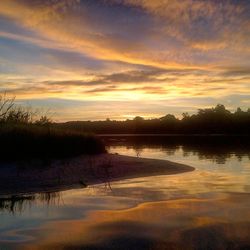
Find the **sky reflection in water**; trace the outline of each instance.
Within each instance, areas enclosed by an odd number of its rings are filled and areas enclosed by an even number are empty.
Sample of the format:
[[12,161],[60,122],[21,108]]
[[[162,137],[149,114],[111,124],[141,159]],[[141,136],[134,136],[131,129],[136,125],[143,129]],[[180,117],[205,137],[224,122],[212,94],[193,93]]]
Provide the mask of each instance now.
[[[170,176],[158,176],[125,180],[111,183],[111,186],[103,184],[80,190],[73,190],[47,195],[37,194],[11,206],[9,202],[1,203],[0,246],[5,249],[73,249],[77,248],[90,249],[210,249],[245,249],[250,248],[249,236],[250,232],[250,197],[248,193],[250,189],[250,161],[248,155],[236,155],[231,151],[226,159],[221,159],[220,154],[201,158],[200,152],[188,151],[179,146],[175,150],[161,147],[147,147],[140,149],[139,156],[152,158],[165,159],[187,164],[197,168],[194,172]],[[138,155],[138,150],[123,145],[110,147],[110,151],[133,156]]]

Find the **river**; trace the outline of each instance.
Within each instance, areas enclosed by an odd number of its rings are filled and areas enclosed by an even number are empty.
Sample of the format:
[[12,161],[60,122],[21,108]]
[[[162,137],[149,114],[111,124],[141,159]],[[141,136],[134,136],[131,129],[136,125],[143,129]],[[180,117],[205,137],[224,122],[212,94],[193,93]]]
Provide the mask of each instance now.
[[186,164],[195,167],[196,171],[168,176],[155,176],[130,179],[91,186],[85,188],[53,193],[42,193],[30,195],[4,197],[0,198],[0,249],[130,249],[228,249],[250,249],[250,150],[232,145],[227,149],[214,146],[203,147],[178,144],[170,145],[163,143],[142,143],[129,142],[125,139],[113,139],[107,144],[109,152],[132,156],[168,160]]

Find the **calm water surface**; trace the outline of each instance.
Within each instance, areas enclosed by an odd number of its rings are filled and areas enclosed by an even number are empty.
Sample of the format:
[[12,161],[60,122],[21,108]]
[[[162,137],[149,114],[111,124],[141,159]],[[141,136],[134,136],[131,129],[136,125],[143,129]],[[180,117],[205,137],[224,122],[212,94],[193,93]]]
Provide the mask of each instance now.
[[238,148],[222,151],[207,151],[201,148],[191,149],[181,145],[174,146],[154,145],[127,145],[123,140],[118,143],[112,143],[109,147],[110,152],[134,156],[169,160],[187,164],[196,168],[194,172],[170,176],[155,176],[143,178],[130,179],[88,187],[84,189],[72,190],[56,193],[28,195],[20,197],[7,197],[0,199],[0,249],[159,249],[250,249],[250,154],[245,150],[239,152]]

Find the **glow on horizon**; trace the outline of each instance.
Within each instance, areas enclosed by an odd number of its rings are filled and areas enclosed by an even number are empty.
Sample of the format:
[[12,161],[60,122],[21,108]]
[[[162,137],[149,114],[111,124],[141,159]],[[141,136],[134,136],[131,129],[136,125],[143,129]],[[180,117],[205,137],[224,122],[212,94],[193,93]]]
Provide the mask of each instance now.
[[112,0],[108,1],[100,0],[87,1],[83,0],[35,0],[6,0],[0,2],[0,92],[6,92],[17,97],[18,103],[53,110],[55,121],[76,120],[123,119],[140,115],[150,119],[172,112],[178,116],[185,111],[193,112],[197,109],[216,105],[222,103],[232,110],[239,106],[246,109],[250,106],[250,34],[250,3],[245,1],[223,0],[219,2],[211,0],[184,1],[172,0]]

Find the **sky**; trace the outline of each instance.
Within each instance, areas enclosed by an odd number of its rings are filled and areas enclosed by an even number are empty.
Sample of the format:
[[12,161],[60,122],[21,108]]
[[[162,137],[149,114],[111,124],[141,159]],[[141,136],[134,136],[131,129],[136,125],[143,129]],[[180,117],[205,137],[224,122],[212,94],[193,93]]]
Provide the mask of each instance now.
[[55,121],[82,120],[102,120],[107,118],[120,120],[132,118],[139,115],[148,118],[159,117],[171,113],[179,117],[184,112],[192,113],[201,108],[207,108],[220,103],[232,111],[239,107],[246,109],[250,107],[250,0],[76,0],[0,0],[0,94],[5,92],[10,96],[15,96],[18,104],[31,106],[42,111],[50,112]]

